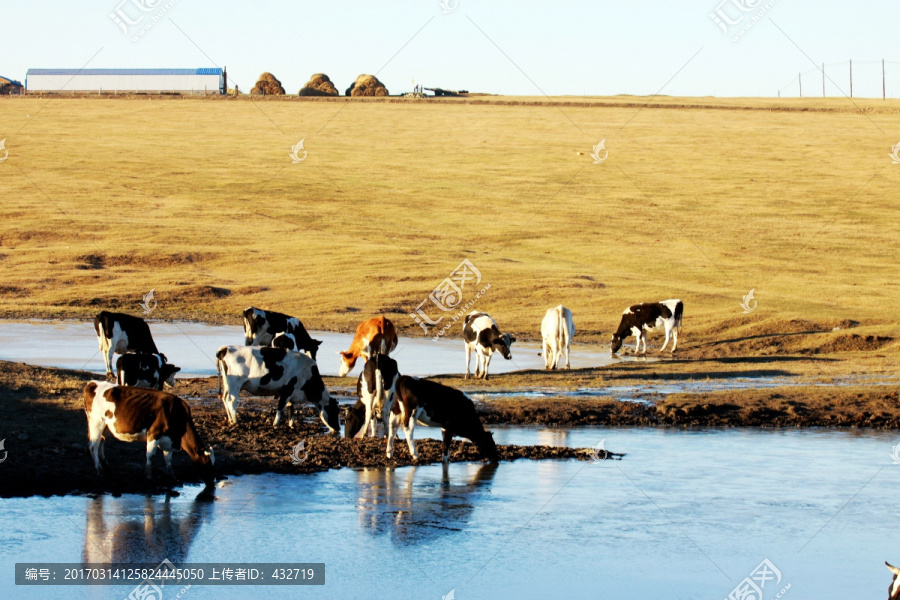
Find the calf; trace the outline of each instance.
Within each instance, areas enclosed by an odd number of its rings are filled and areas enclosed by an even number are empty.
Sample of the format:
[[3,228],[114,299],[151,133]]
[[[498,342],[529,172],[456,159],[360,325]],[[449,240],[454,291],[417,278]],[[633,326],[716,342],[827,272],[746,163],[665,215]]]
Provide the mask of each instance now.
[[307,352],[311,358],[315,361],[318,348],[322,342],[311,337],[299,319],[278,312],[249,307],[243,313],[246,346],[270,346],[278,333],[287,333],[293,336],[295,346],[293,350]]
[[893,579],[889,587],[889,600],[900,600],[900,569],[891,565],[885,560],[885,564],[893,575]]
[[559,304],[558,306],[548,309],[541,323],[542,345],[542,352],[545,362],[545,369],[556,369],[564,351],[566,369],[570,369],[569,356],[570,342],[575,333],[575,328],[571,311]]
[[94,320],[94,328],[99,340],[100,351],[104,356],[107,376],[112,376],[112,357],[114,353],[124,354],[128,352],[135,352],[151,354],[159,354],[165,359],[159,352],[152,338],[148,324],[141,318],[121,313],[102,311]]
[[146,442],[146,477],[152,477],[151,460],[158,447],[162,449],[168,473],[174,477],[171,465],[171,451],[180,449],[185,451],[196,466],[200,468],[203,480],[210,487],[214,482],[214,456],[211,448],[205,450],[192,420],[190,407],[187,402],[176,396],[165,392],[135,387],[116,386],[107,382],[91,381],[83,388],[84,406],[88,421],[88,434],[91,455],[98,474],[102,472],[101,461],[106,462],[103,445],[105,428],[117,439],[126,442]]
[[121,386],[136,386],[162,390],[164,384],[175,387],[175,375],[181,368],[167,363],[165,357],[161,354],[127,353],[120,356],[116,363],[117,383]]
[[390,411],[393,403],[396,383],[399,377],[397,362],[386,355],[377,354],[367,360],[358,380],[357,389],[358,397],[365,410],[363,415],[361,424],[353,426],[353,436],[360,432],[364,434],[368,430],[369,437],[375,437],[376,421],[380,420],[387,426]]
[[500,332],[494,320],[488,314],[474,311],[466,316],[464,323],[463,332],[466,354],[466,365],[465,378],[469,378],[471,353],[475,352],[476,359],[475,378],[488,379],[488,369],[491,358],[494,352],[498,352],[507,360],[511,359],[510,345],[517,340],[514,336]]
[[450,444],[454,436],[466,438],[475,443],[482,456],[494,462],[500,459],[491,433],[485,430],[471,400],[459,390],[431,381],[401,375],[396,384],[396,399],[391,411],[388,423],[387,457],[391,459],[393,452],[393,443],[398,425],[403,428],[409,448],[410,453],[414,460],[418,459],[413,435],[416,422],[426,426],[439,427],[443,429],[442,452],[442,460],[448,463]]
[[664,325],[666,337],[665,342],[659,352],[665,351],[671,335],[673,339],[672,354],[676,350],[678,335],[682,328],[683,304],[681,300],[672,299],[655,303],[643,303],[634,305],[625,310],[616,333],[612,335],[611,344],[611,353],[615,354],[621,347],[624,339],[631,335],[635,335],[636,341],[635,354],[639,353],[643,342],[643,353],[646,353],[647,332]]
[[237,414],[235,406],[241,390],[248,390],[251,394],[274,395],[278,400],[278,406],[273,425],[278,427],[284,410],[288,406],[289,427],[294,425],[293,410],[294,404],[304,399],[313,404],[319,409],[320,417],[331,433],[336,433],[339,427],[338,406],[325,387],[315,362],[307,355],[278,348],[256,347],[222,346],[216,353],[220,392],[230,424],[237,424]]
[[367,319],[359,325],[350,346],[349,350],[338,352],[341,357],[341,365],[339,371],[339,376],[344,378],[354,367],[357,360],[360,356],[367,360],[376,353],[388,355],[397,347],[398,339],[395,328],[392,322],[383,316]]

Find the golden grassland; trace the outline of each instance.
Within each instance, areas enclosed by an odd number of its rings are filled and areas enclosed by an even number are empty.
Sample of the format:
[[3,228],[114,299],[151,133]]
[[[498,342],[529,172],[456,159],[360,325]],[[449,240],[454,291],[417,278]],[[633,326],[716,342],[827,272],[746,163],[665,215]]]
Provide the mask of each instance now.
[[[422,334],[408,315],[466,257],[492,286],[476,306],[522,338],[537,339],[544,310],[561,302],[573,310],[581,341],[605,339],[630,303],[680,297],[686,303],[684,349],[725,339],[748,341],[780,333],[820,331],[839,347],[849,321],[859,322],[854,335],[891,337],[871,347],[892,356],[900,350],[898,259],[900,255],[900,168],[887,156],[900,136],[900,101],[796,99],[622,98],[479,98],[433,101],[317,99],[67,98],[0,98],[0,134],[10,155],[0,166],[0,317],[89,317],[103,308],[138,313],[142,295],[155,288],[156,318],[238,323],[240,310],[251,304],[298,315],[310,329],[352,330],[361,319],[384,312],[408,335]],[[821,352],[821,337],[790,345],[790,351]],[[754,287],[758,308],[745,315],[738,303]],[[594,165],[589,152],[604,138],[608,159]],[[295,165],[287,154],[303,138],[306,159]],[[747,353],[769,351],[750,344]]]

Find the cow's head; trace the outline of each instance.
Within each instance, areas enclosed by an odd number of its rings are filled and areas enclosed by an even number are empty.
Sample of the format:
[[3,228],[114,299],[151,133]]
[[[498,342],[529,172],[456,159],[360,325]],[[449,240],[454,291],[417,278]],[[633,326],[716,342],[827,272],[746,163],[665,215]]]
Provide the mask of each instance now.
[[181,370],[181,368],[164,362],[160,370],[160,380],[165,384],[171,387],[175,387],[175,374]]
[[343,377],[347,375],[353,368],[357,360],[357,355],[350,351],[339,351],[338,353],[341,357],[341,365],[339,369],[338,376]]
[[498,352],[507,360],[511,359],[510,345],[517,339],[509,334],[502,334],[492,340],[492,347],[493,351]]
[[623,338],[617,334],[613,334],[611,338],[610,349],[612,355],[617,353],[621,347],[623,342]]
[[482,436],[481,435],[479,440],[475,441],[480,453],[491,462],[499,462],[499,455],[495,441],[494,441],[492,433],[485,430]]
[[365,416],[365,407],[360,401],[354,406],[349,408],[345,419],[344,430],[345,428],[344,434],[346,438],[354,438],[362,429]]
[[889,587],[889,600],[896,600],[900,599],[900,569],[891,565],[885,560],[885,564],[893,575],[893,579]]

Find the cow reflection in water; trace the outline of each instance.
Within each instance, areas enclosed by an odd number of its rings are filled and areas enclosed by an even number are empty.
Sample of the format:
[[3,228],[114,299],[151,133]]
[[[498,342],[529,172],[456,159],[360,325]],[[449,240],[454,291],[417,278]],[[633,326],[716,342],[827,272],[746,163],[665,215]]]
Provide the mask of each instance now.
[[[452,481],[449,473],[450,465],[443,463],[440,483],[427,479],[427,469],[435,468],[413,466],[399,470],[363,469],[358,474],[359,494],[357,500],[358,517],[361,527],[374,535],[389,534],[394,543],[413,544],[441,537],[449,532],[463,530],[467,525],[478,501],[486,495],[497,470],[498,463],[486,463],[478,467],[467,480],[462,480],[457,473]],[[454,465],[454,471],[460,470],[460,465]]]
[[[90,501],[87,510],[87,521],[82,562],[91,563],[126,562],[131,563],[159,563],[165,558],[176,564],[185,562],[191,544],[203,522],[209,519],[212,509],[213,492],[205,490],[199,494],[190,505],[178,504],[173,507],[168,497],[121,498],[110,501],[101,496]],[[143,510],[139,509],[142,500]]]

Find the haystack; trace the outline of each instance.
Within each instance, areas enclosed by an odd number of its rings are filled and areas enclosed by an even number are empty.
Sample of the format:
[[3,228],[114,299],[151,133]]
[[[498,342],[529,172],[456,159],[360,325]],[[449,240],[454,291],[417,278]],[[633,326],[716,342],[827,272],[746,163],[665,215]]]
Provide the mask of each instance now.
[[389,95],[387,88],[373,75],[361,74],[355,81],[346,91],[346,95],[351,96],[385,96]]
[[254,87],[250,91],[251,95],[284,95],[285,91],[280,82],[275,76],[268,72],[264,72],[259,78]]
[[339,92],[326,74],[318,73],[320,74],[314,74],[299,92],[299,96],[338,96]]

